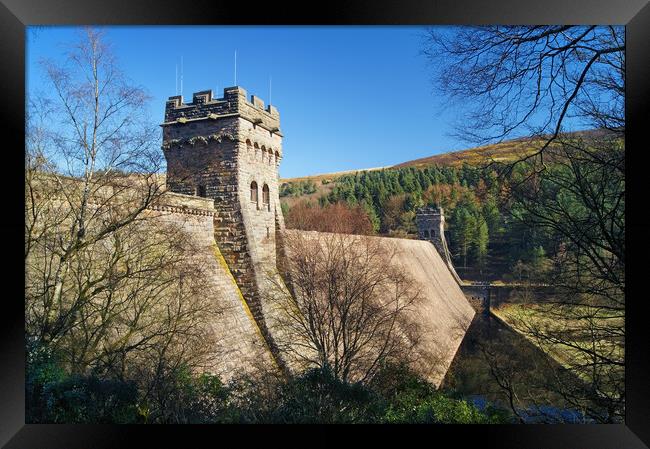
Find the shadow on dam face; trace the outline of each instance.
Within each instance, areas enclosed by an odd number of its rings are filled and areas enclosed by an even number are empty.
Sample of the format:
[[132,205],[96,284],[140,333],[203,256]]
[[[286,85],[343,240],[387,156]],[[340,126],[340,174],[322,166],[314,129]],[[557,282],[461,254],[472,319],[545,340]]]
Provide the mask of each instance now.
[[[557,362],[546,355],[527,339],[507,326],[488,312],[476,314],[441,385],[441,389],[457,394],[481,408],[491,403],[499,407],[509,410],[507,391],[498,384],[493,372],[495,364],[500,372],[507,374],[513,383],[513,389],[524,394],[520,395],[521,402],[516,405],[523,410],[537,405],[542,409],[549,411],[546,420],[553,416],[564,422],[584,423],[584,419],[579,412],[569,409],[561,396],[549,387],[550,381],[561,367]],[[539,416],[528,416],[526,422],[539,422]],[[528,397],[535,397],[535,405],[532,400]]]

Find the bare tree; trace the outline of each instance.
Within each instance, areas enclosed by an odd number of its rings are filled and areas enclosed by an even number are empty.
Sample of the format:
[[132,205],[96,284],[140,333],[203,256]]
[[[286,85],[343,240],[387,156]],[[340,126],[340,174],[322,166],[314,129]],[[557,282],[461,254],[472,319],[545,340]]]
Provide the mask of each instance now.
[[145,119],[146,95],[142,89],[132,86],[121,72],[101,34],[88,28],[77,44],[72,45],[63,65],[44,60],[43,66],[52,86],[53,99],[41,94],[29,99],[27,114],[25,185],[26,212],[25,243],[26,282],[25,298],[26,332],[29,343],[57,354],[68,373],[137,380],[148,401],[163,390],[160,385],[166,374],[178,368],[200,371],[209,370],[214,360],[214,337],[208,325],[214,314],[219,313],[203,267],[195,255],[200,251],[181,219],[168,220],[150,207],[163,201],[163,186],[159,177],[161,158],[157,142],[159,135]]
[[345,381],[367,381],[385,361],[406,361],[418,341],[418,331],[404,313],[418,301],[419,294],[404,272],[390,264],[396,252],[390,252],[371,237],[337,234],[315,233],[288,233],[285,239],[287,258],[282,269],[290,291],[278,289],[281,293],[276,300],[282,313],[279,323],[285,337],[281,346],[304,365],[331,369],[336,377]]
[[317,205],[313,205],[303,201],[290,208],[286,220],[286,226],[291,229],[311,230],[323,232],[331,232],[366,235],[373,233],[373,226],[367,212],[360,205],[352,206],[340,202],[322,207]]
[[560,134],[567,119],[581,118],[581,124],[620,133],[624,132],[624,109],[625,45],[623,27],[611,26],[486,26],[430,29],[422,52],[431,60],[437,89],[453,101],[462,101],[465,109],[461,124],[457,127],[458,135],[470,141],[485,143],[491,141],[530,135],[545,137],[541,146],[535,154],[541,156],[544,150]]
[[[528,151],[512,163],[498,166],[509,195],[504,200],[503,209],[510,213],[510,218],[530,228],[542,229],[553,237],[555,266],[550,279],[557,291],[553,298],[513,319],[511,323],[535,342],[548,355],[562,360],[563,367],[550,379],[553,389],[571,405],[598,422],[614,422],[622,420],[624,409],[625,212],[624,91],[625,69],[624,28],[611,26],[494,26],[431,31],[424,53],[439,63],[436,73],[437,86],[452,100],[463,100],[467,108],[457,133],[469,140],[485,142],[528,134]],[[580,126],[597,128],[587,133],[565,132]]]
[[[142,107],[146,98],[143,89],[131,87],[117,68],[110,51],[103,42],[100,34],[88,28],[85,37],[69,51],[66,65],[58,65],[50,61],[42,61],[56,98],[34,98],[29,102],[28,117],[26,174],[27,220],[26,258],[33,244],[34,230],[48,228],[38,224],[46,207],[41,200],[58,211],[58,224],[67,227],[65,234],[60,235],[53,253],[57,259],[51,282],[43,293],[45,303],[58,303],[75,254],[135,220],[154,200],[160,192],[160,184],[155,178],[159,160],[153,149],[155,135],[150,127],[142,126]],[[110,208],[112,217],[107,221],[103,212]],[[47,185],[39,199],[36,190]],[[100,202],[91,206],[91,201]]]
[[624,154],[621,142],[610,136],[587,139],[561,137],[557,145],[547,150],[554,163],[512,190],[512,206],[519,220],[526,226],[544,228],[552,234],[557,243],[553,270],[549,274],[556,291],[552,298],[530,309],[528,314],[512,317],[511,323],[538,344],[543,350],[561,361],[569,374],[559,371],[555,377],[555,389],[572,406],[587,413],[589,417],[600,422],[614,422],[622,420],[624,415],[625,271],[625,209]]

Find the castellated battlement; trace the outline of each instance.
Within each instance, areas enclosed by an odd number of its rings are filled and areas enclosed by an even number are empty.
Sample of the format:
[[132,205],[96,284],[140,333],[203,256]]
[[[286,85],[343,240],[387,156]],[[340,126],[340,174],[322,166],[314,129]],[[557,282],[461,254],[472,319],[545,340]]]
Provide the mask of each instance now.
[[264,129],[273,134],[282,135],[280,131],[280,117],[277,108],[271,105],[265,106],[262,99],[253,95],[248,99],[246,90],[238,86],[224,88],[223,98],[214,98],[212,90],[201,91],[193,93],[192,102],[184,104],[182,96],[171,96],[166,103],[165,114],[163,126],[188,123],[207,120],[217,120],[229,117],[239,116]]

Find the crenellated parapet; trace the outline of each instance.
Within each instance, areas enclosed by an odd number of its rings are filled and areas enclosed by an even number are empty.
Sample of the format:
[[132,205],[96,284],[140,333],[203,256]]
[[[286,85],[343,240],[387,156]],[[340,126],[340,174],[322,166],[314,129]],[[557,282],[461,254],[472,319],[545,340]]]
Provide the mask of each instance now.
[[178,214],[182,214],[202,216],[208,216],[212,217],[216,214],[214,211],[198,209],[193,209],[188,207],[178,206],[156,205],[152,205],[147,209],[153,211],[166,212]]
[[190,103],[184,103],[182,95],[170,97],[166,103],[163,127],[171,125],[184,125],[207,120],[217,120],[229,117],[241,117],[273,134],[282,135],[280,131],[280,117],[277,108],[271,105],[265,106],[263,100],[253,95],[248,100],[246,90],[238,86],[225,88],[223,98],[214,98],[211,90],[202,91],[194,93]]

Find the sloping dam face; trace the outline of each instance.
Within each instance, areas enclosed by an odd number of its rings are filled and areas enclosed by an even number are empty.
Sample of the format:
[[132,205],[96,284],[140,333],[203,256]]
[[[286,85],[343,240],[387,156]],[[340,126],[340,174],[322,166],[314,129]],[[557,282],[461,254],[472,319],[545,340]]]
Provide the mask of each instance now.
[[[214,239],[214,225],[212,216],[189,214],[188,209],[181,213],[164,211],[147,212],[154,219],[152,224],[163,224],[168,223],[180,228],[186,232],[193,249],[191,260],[201,271],[202,278],[200,294],[209,299],[215,312],[212,316],[210,328],[204,330],[215,334],[212,358],[213,365],[206,368],[226,382],[232,378],[241,375],[254,375],[260,370],[274,368],[275,364],[271,353],[249,308]],[[213,211],[211,200],[170,193],[166,193],[164,199],[167,206],[190,205],[192,211]]]
[[[414,351],[413,368],[438,387],[441,383],[476,312],[469,303],[443,260],[433,245],[427,241],[379,237],[362,237],[376,240],[388,254],[396,253],[389,264],[405,273],[420,292],[420,300],[405,312],[408,320],[414,323],[417,327],[420,339]],[[323,242],[330,234],[311,231],[285,230],[287,238],[296,235],[324,246]],[[343,238],[356,239],[361,237],[349,235]]]

